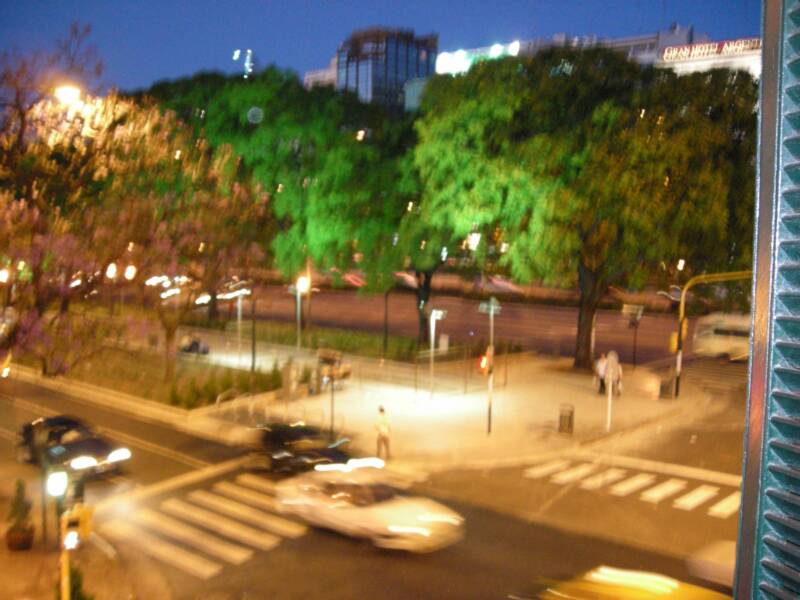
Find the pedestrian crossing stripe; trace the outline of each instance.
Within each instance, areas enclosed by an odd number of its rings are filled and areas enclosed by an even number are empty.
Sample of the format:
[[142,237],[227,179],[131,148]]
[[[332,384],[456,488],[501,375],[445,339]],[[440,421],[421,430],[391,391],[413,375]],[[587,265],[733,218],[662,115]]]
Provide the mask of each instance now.
[[588,478],[582,481],[580,487],[586,490],[596,490],[611,484],[625,477],[627,473],[625,469],[610,468],[603,472]]
[[189,521],[227,537],[262,550],[271,550],[281,542],[279,537],[221,516],[215,513],[197,507],[175,498],[171,498],[161,503],[161,509],[175,516]]
[[144,552],[157,559],[190,574],[202,579],[208,579],[218,574],[223,567],[218,564],[150,534],[126,522],[119,520],[112,520],[101,527],[101,531],[110,537],[120,541],[132,542]]
[[271,495],[274,495],[276,489],[276,485],[273,481],[247,473],[236,476],[236,482],[244,486],[253,488]]
[[572,468],[552,476],[551,481],[561,484],[569,483],[581,479],[598,468],[596,465],[590,463],[586,463]]
[[296,538],[305,534],[308,528],[304,525],[272,515],[246,505],[203,490],[196,490],[188,494],[189,499],[196,503],[225,514],[258,525],[267,530],[288,538]]
[[741,492],[737,491],[710,507],[708,511],[708,515],[720,518],[727,518],[733,514],[738,512],[741,501]]
[[[720,487],[707,484],[701,484],[683,494],[690,485],[688,480],[676,476],[657,483],[657,475],[650,473],[630,474],[627,469],[613,467],[597,472],[601,465],[597,462],[585,462],[563,459],[554,459],[526,468],[523,472],[524,477],[532,479],[542,479],[548,477],[550,482],[558,485],[576,484],[583,490],[594,491],[605,489],[614,496],[625,497],[640,491],[639,499],[649,503],[656,504],[673,497],[672,507],[680,510],[691,511],[715,498],[720,493]],[[708,508],[707,515],[715,518],[726,519],[739,512],[741,501],[741,492],[734,491]],[[709,477],[715,475],[721,485],[734,485],[727,480],[735,477],[721,473],[709,472]],[[663,464],[663,471],[676,471],[677,466]],[[695,476],[694,469],[688,468],[689,477]],[[651,460],[647,464],[656,465]],[[659,473],[657,466],[652,467]],[[683,493],[679,498],[674,496]]]
[[237,485],[226,481],[214,484],[213,489],[222,494],[238,500],[241,500],[258,507],[273,511],[277,510],[274,498]]
[[170,517],[149,509],[141,509],[135,513],[133,518],[159,533],[163,533],[170,537],[195,546],[201,546],[208,553],[234,564],[240,564],[251,558],[253,554],[251,550],[222,540]]
[[525,470],[524,475],[529,478],[538,478],[550,475],[562,469],[570,464],[570,461],[566,460],[554,460],[547,463],[529,468]]
[[640,498],[644,501],[652,503],[657,503],[679,492],[685,488],[687,484],[686,480],[671,478],[647,490],[641,494]]
[[655,480],[655,476],[648,473],[640,473],[629,478],[614,485],[610,488],[610,492],[614,495],[624,497],[647,486]]
[[715,486],[706,485],[702,485],[682,497],[677,499],[673,504],[674,507],[682,510],[692,510],[718,494],[719,488]]

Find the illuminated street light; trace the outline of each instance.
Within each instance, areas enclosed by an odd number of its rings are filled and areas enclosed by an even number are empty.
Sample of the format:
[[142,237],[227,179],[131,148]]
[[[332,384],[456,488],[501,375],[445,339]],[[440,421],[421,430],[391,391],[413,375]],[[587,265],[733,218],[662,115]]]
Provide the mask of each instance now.
[[677,270],[682,272],[685,266],[685,260],[680,258],[677,264]]
[[306,276],[300,276],[297,280],[296,286],[299,293],[303,294],[307,293],[310,287],[310,279]]
[[63,497],[67,490],[69,478],[67,473],[63,471],[56,471],[49,474],[46,480],[46,487],[48,495],[58,498]]
[[0,269],[0,283],[7,283],[9,279],[9,270],[6,268],[2,268],[4,269]]
[[54,95],[59,102],[65,106],[70,107],[80,102],[81,91],[78,87],[71,85],[63,85],[56,88],[54,92]]
[[129,265],[125,268],[124,275],[125,279],[129,281],[133,280],[135,277],[137,272],[137,268],[133,265]]
[[112,262],[108,266],[106,272],[106,277],[112,280],[116,278],[117,274],[117,268],[116,264]]

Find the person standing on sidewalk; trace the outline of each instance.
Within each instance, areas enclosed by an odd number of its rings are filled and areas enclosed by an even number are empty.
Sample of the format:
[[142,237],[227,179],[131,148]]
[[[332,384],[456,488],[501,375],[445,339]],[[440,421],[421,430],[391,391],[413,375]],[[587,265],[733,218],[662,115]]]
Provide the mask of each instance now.
[[595,368],[595,376],[598,381],[599,379],[599,393],[602,394],[605,392],[605,377],[607,365],[606,353],[601,353],[600,358],[596,361]]
[[376,456],[380,458],[381,456],[382,448],[385,452],[385,460],[390,459],[390,447],[389,443],[390,427],[389,421],[383,406],[379,406],[379,414],[375,425],[377,432],[377,449]]

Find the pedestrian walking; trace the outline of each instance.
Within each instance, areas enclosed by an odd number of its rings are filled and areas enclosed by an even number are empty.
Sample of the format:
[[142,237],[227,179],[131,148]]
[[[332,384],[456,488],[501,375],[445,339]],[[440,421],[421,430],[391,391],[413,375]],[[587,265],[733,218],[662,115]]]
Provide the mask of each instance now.
[[385,453],[385,460],[389,460],[390,456],[390,446],[389,442],[390,430],[390,426],[389,421],[383,406],[379,406],[379,414],[375,425],[377,433],[377,447],[376,456],[380,458],[383,450]]
[[595,368],[595,376],[596,382],[599,381],[599,393],[602,394],[605,392],[605,377],[607,365],[607,359],[605,353],[601,353],[600,358],[596,361]]
[[622,369],[620,364],[618,354],[614,351],[610,351],[607,356],[604,381],[605,379],[605,385],[609,395],[615,394],[618,395],[621,393],[621,389]]

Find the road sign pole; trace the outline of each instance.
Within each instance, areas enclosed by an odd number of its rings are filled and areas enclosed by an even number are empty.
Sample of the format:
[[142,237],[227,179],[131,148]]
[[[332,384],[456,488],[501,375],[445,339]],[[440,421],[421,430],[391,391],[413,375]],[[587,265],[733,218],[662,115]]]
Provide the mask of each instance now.
[[487,384],[488,386],[488,392],[487,435],[491,435],[492,419],[493,387],[494,373],[494,317],[495,309],[494,304],[492,304],[489,311],[490,321],[490,341],[491,355],[489,359],[489,375]]

